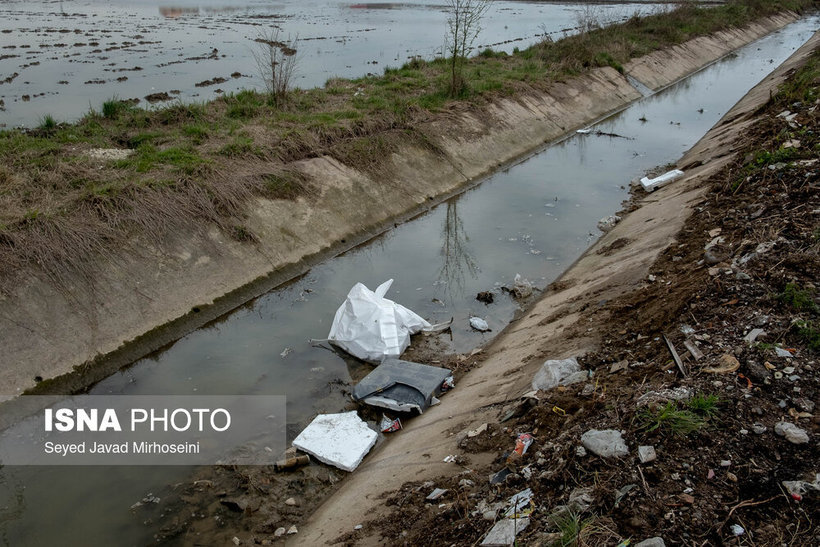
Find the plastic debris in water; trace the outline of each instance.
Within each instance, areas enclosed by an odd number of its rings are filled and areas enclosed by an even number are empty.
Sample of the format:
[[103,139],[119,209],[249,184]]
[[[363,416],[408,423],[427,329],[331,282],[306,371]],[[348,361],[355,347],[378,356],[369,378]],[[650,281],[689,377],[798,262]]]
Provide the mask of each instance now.
[[490,330],[489,326],[486,320],[478,317],[472,316],[469,321],[472,328],[481,332],[485,332]]

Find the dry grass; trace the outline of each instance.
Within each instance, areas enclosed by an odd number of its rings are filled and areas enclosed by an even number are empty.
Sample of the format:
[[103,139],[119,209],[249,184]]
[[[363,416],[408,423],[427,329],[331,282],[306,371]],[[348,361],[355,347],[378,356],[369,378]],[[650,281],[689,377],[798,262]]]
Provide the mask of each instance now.
[[[377,175],[401,141],[436,149],[417,128],[424,121],[456,111],[475,108],[501,94],[511,94],[548,86],[552,81],[599,66],[618,67],[631,57],[733,24],[743,24],[786,4],[753,1],[708,11],[688,4],[673,13],[632,20],[614,28],[600,29],[556,42],[546,41],[513,56],[488,52],[469,60],[464,69],[469,86],[461,100],[448,100],[447,60],[413,61],[398,69],[386,68],[384,76],[352,80],[330,79],[325,88],[290,93],[286,102],[246,90],[205,104],[177,104],[155,111],[143,111],[126,102],[111,100],[76,124],[47,124],[30,131],[0,131],[0,292],[10,290],[21,271],[40,271],[56,283],[66,285],[76,277],[92,282],[94,259],[113,260],[113,249],[125,248],[134,237],[160,242],[170,233],[217,225],[244,242],[256,239],[242,227],[246,205],[257,197],[292,200],[312,196],[321,188],[286,168],[292,162],[328,154],[349,165]],[[131,149],[134,153],[126,160],[106,161],[89,158],[85,151],[91,148]],[[787,4],[807,4],[796,0]]]

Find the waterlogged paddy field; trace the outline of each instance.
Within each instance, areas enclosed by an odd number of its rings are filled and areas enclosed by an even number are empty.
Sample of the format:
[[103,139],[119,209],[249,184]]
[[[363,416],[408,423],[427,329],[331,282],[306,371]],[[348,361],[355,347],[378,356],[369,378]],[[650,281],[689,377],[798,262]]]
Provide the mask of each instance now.
[[[412,0],[400,3],[377,2],[361,3],[337,0],[6,0],[0,3],[0,127],[35,126],[48,114],[58,121],[73,121],[110,98],[138,99],[143,107],[175,100],[202,101],[244,88],[264,88],[253,53],[259,49],[254,39],[277,28],[281,38],[298,38],[298,68],[293,83],[302,88],[321,86],[331,77],[354,77],[383,72],[385,66],[397,67],[416,55],[428,59],[441,54],[446,31],[446,15],[443,0]],[[526,47],[549,33],[553,40],[574,32],[581,19],[590,15],[602,23],[618,22],[632,15],[666,8],[648,2],[598,5],[593,8],[571,3],[563,4],[496,0],[488,13],[476,45],[511,52],[514,47]]]

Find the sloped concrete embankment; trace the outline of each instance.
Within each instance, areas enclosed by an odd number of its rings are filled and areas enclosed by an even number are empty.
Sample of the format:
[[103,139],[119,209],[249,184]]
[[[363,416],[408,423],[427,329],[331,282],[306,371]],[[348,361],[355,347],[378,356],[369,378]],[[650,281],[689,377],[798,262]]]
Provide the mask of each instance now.
[[[350,537],[355,525],[370,522],[387,512],[384,493],[399,488],[404,482],[429,480],[462,472],[463,468],[443,461],[445,457],[463,453],[458,446],[459,433],[473,429],[483,423],[496,423],[504,404],[515,400],[531,389],[531,381],[545,359],[566,358],[597,349],[599,342],[595,336],[604,326],[589,322],[582,310],[596,308],[597,304],[640,289],[646,284],[650,268],[663,250],[672,245],[684,224],[703,200],[708,189],[703,182],[729,164],[742,144],[745,131],[755,120],[756,113],[792,70],[799,68],[820,44],[820,32],[745,96],[691,149],[678,161],[678,167],[688,170],[684,178],[641,199],[636,210],[630,213],[611,231],[598,240],[527,313],[507,327],[485,351],[483,362],[467,374],[441,403],[405,425],[404,430],[374,451],[332,496],[301,527],[295,544],[308,545],[334,544],[337,538]],[[379,545],[378,532],[366,527],[355,535],[357,545]],[[489,463],[495,454],[471,454],[470,468],[479,468]]]
[[[307,269],[310,265],[362,242],[462,190],[496,168],[632,102],[642,96],[623,75],[610,68],[601,68],[569,81],[555,83],[547,90],[499,100],[478,111],[448,112],[415,129],[424,139],[410,139],[398,146],[377,176],[323,156],[290,165],[312,178],[318,194],[295,202],[258,199],[248,210],[248,228],[259,237],[258,243],[239,243],[215,227],[192,227],[189,232],[170,234],[162,242],[135,238],[126,250],[111,249],[93,265],[94,276],[57,285],[31,272],[12,294],[0,298],[0,383],[11,396],[35,387],[35,376],[49,380],[38,385],[38,390],[79,390],[131,361],[162,346]],[[793,21],[796,16],[781,15],[740,30],[727,31],[635,60],[626,67],[627,72],[651,88],[660,88]]]

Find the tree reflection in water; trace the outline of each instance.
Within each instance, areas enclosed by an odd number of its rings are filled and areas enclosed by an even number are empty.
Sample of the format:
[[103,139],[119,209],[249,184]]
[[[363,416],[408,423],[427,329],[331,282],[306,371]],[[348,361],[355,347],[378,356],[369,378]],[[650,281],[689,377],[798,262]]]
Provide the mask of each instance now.
[[472,278],[476,278],[480,270],[473,257],[468,246],[469,240],[462,221],[458,214],[456,198],[447,202],[446,214],[443,225],[441,254],[444,261],[438,275],[438,284],[445,284],[445,290],[451,298],[463,292],[465,281],[468,275]]

